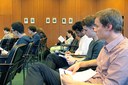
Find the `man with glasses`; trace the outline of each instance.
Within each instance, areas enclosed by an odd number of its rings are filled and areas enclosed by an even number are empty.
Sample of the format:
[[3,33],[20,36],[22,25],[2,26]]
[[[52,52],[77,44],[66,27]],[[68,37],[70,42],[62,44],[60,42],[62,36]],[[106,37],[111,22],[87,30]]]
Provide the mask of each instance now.
[[28,44],[30,41],[31,43],[31,41],[30,37],[25,34],[24,31],[24,27],[22,23],[20,22],[15,22],[11,25],[12,29],[12,32],[15,36],[19,38],[15,44],[15,45],[22,44]]

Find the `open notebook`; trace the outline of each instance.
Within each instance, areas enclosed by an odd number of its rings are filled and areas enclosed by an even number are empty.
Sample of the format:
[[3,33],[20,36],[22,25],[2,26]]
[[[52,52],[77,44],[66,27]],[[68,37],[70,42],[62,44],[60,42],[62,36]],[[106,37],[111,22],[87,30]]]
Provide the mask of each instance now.
[[63,36],[62,38],[61,34],[58,38],[58,39],[60,42],[64,42],[65,40]]
[[[84,70],[86,71],[76,72],[73,76],[72,73],[72,72],[61,68],[59,69],[60,77],[62,74],[66,74],[64,73],[68,74],[72,75],[72,76],[74,80],[79,81],[86,81],[92,77],[96,74],[96,71],[91,70],[93,69]],[[61,81],[61,85],[64,85],[62,83]]]

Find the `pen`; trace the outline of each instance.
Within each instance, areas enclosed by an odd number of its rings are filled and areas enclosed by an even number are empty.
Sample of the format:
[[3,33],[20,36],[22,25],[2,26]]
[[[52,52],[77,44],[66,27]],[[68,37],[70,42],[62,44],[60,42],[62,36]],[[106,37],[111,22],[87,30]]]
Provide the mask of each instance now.
[[64,69],[64,74],[66,74],[66,71]]

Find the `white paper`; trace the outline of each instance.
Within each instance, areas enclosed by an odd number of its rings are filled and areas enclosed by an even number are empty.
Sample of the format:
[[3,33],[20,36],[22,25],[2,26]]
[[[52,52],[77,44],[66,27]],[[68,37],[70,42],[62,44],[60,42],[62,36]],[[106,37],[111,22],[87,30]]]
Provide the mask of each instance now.
[[[86,71],[76,72],[73,76],[72,73],[73,72],[60,68],[59,71],[60,75],[65,73],[68,74],[69,74],[72,75],[72,76],[74,80],[79,81],[87,81],[88,80],[96,74],[96,71],[91,70],[93,69],[84,70]],[[61,81],[61,85],[64,85],[62,83]],[[64,71],[65,71],[66,72],[64,72]]]
[[8,54],[8,51],[7,51],[0,47],[1,53],[2,54],[6,54],[4,55]]
[[59,54],[59,57],[61,57],[65,59],[66,59],[65,55]]
[[1,54],[6,55],[8,54],[8,51],[4,50],[3,49]]
[[64,42],[66,40],[61,36],[59,36],[58,39],[60,42]]

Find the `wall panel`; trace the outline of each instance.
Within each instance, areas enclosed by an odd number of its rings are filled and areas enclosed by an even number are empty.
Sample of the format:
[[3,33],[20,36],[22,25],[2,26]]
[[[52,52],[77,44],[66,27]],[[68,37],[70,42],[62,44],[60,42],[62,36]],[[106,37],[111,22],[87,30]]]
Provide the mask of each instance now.
[[[57,42],[57,38],[59,34],[59,30],[60,32],[59,27],[59,8],[60,4],[59,6],[59,0],[44,0],[43,7],[43,13],[44,11],[43,15],[43,19],[42,19],[44,24],[43,27],[43,28],[45,31],[47,35],[48,39],[48,44],[49,46],[53,45]],[[57,18],[57,23],[55,24],[52,23],[52,18],[55,18],[53,17]],[[46,24],[45,20],[46,22],[46,17],[49,17],[50,19],[50,23],[48,24]]]
[[11,17],[12,15],[11,19],[12,21],[11,22],[21,21],[21,0],[12,0],[12,13]]
[[127,6],[128,0],[123,0],[125,1],[124,4],[125,2],[124,7],[124,34],[127,38],[128,36],[128,4]]
[[80,13],[78,15],[80,16],[77,16],[79,20],[81,20],[87,16],[90,15],[94,14],[96,11],[96,0],[77,0],[77,3],[79,4],[76,4],[80,7],[76,8],[78,11],[77,13]]
[[12,0],[0,0],[0,15],[11,15],[12,13]]
[[[122,14],[123,16],[124,14],[124,10],[125,6],[124,8],[125,0],[97,0],[97,11],[108,8],[114,8],[119,10]],[[115,4],[115,2],[116,2],[116,3]]]
[[[60,0],[60,34],[64,36],[66,35],[66,32],[69,28],[70,30],[73,24],[69,24],[69,18],[73,18],[73,23],[75,23],[76,19],[76,0]],[[62,18],[66,18],[66,24],[62,24]]]
[[0,0],[0,30],[1,34],[0,32],[0,38],[2,38],[4,34],[3,31],[4,27],[10,27],[11,20],[12,10],[12,0],[6,1],[8,0]]

